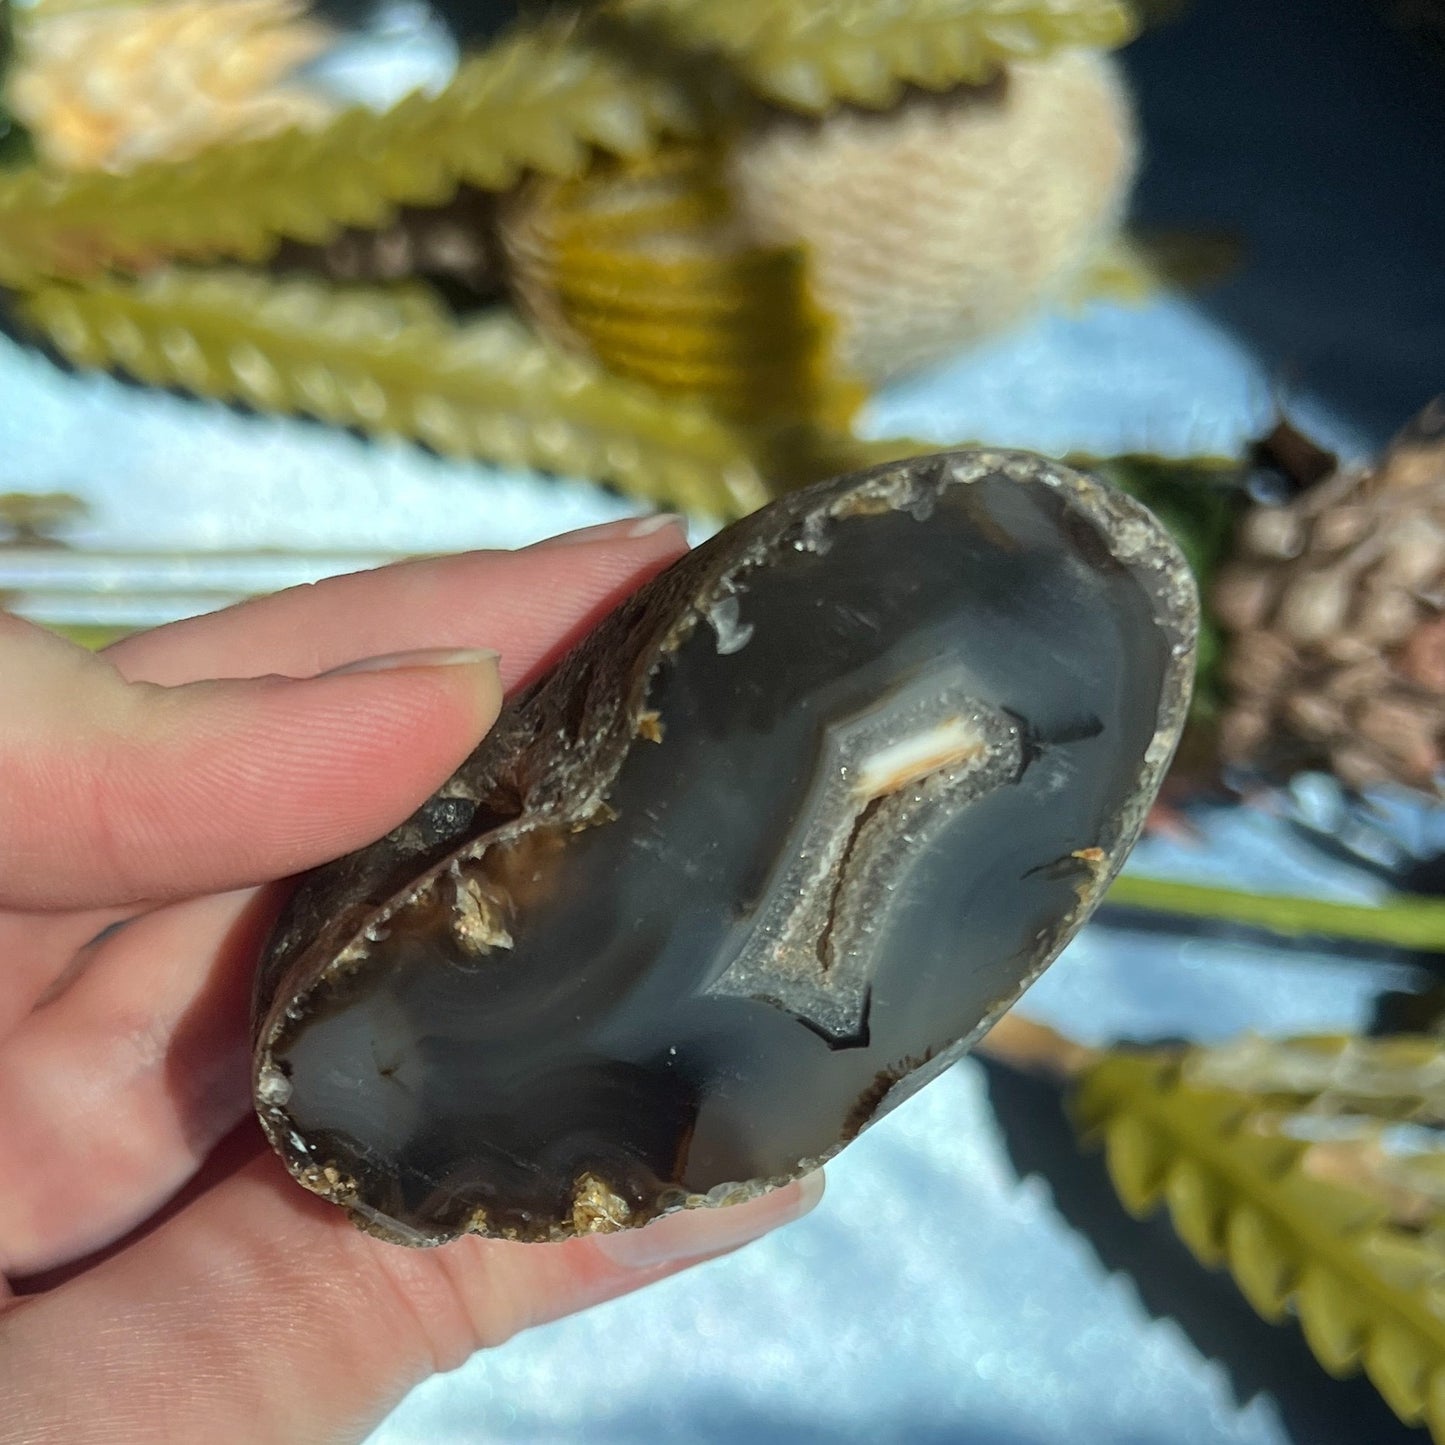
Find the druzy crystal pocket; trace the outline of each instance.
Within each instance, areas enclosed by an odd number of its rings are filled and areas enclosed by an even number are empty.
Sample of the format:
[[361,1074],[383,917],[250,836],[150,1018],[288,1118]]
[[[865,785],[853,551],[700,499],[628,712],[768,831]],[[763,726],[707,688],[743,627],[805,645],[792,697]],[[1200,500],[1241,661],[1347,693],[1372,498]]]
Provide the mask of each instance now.
[[1134,840],[1182,726],[1191,672],[1196,600],[1185,562],[1152,518],[1129,499],[1065,467],[1021,453],[973,451],[922,457],[798,492],[732,526],[642,589],[506,712],[460,771],[408,821],[375,845],[307,876],[277,928],[258,980],[255,1089],[260,1120],[294,1176],[396,1242],[437,1243],[467,1230],[532,1241],[640,1223],[673,1208],[729,1201],[810,1170],[961,1054],[1056,954],[1087,915]]

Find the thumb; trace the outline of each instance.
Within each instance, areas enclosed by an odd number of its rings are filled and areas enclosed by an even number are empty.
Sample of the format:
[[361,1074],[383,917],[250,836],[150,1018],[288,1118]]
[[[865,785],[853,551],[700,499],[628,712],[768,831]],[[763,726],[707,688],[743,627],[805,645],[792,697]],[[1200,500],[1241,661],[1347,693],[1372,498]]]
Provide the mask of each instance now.
[[494,652],[420,652],[375,659],[314,679],[263,678],[164,686],[126,681],[108,661],[18,619],[0,613],[0,907],[31,909],[107,906],[232,889],[284,876],[363,845],[403,819],[464,759],[496,717],[502,699]]
[[[0,1317],[0,1440],[37,1442],[293,1442],[361,1440],[407,1390],[435,1372],[455,1369],[477,1348],[497,1345],[519,1332],[626,1294],[748,1242],[809,1212],[824,1192],[820,1175],[748,1201],[656,1221],[637,1231],[538,1245],[466,1238],[434,1250],[403,1248],[362,1235],[337,1209],[305,1195],[268,1156],[249,1164],[146,1237],[50,1292],[21,1299]],[[65,1389],[63,1380],[86,1380],[88,1389]]]

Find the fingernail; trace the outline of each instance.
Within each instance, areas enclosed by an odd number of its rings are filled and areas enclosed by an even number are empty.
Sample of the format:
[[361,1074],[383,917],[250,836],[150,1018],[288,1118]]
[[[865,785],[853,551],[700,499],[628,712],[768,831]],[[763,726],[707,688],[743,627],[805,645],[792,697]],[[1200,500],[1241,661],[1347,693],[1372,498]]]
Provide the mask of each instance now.
[[685,537],[687,521],[680,513],[660,512],[640,518],[630,517],[566,533],[537,544],[541,546],[583,545],[606,540],[629,541],[644,538],[670,527],[675,528]]
[[497,651],[489,649],[419,649],[363,658],[329,670],[319,676],[327,677],[348,674],[408,669],[490,664],[495,668],[500,656]]
[[825,1182],[821,1169],[800,1179],[788,1202],[781,1202],[777,1193],[736,1205],[689,1210],[665,1217],[642,1228],[595,1236],[595,1247],[615,1263],[630,1269],[644,1270],[701,1259],[735,1249],[807,1215],[823,1197]]

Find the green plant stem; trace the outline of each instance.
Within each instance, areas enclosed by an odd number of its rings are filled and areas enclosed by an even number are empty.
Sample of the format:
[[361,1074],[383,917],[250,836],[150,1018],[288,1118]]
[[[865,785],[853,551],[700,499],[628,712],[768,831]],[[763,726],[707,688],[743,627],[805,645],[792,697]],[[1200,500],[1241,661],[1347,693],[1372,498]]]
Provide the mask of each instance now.
[[1345,939],[1419,950],[1445,951],[1445,901],[1409,896],[1393,898],[1379,905],[1344,903],[1290,895],[1260,894],[1225,888],[1125,875],[1117,879],[1104,899],[1107,905],[1246,925],[1284,936]]

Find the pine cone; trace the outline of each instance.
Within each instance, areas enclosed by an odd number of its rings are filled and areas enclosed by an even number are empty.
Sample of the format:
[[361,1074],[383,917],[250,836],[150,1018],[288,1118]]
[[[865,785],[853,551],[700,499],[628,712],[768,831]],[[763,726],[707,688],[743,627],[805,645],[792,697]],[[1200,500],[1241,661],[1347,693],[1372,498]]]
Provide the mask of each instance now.
[[1226,762],[1270,772],[1324,765],[1352,788],[1390,782],[1438,793],[1445,779],[1445,398],[1439,398],[1408,426],[1373,468],[1344,467],[1285,506],[1255,506],[1241,520],[1234,560],[1217,576],[1211,599],[1216,620],[1229,637],[1221,675],[1231,697],[1220,721],[1221,754]]
[[291,126],[324,124],[335,108],[313,92],[280,84],[291,71],[319,55],[330,42],[329,32],[307,18],[302,0],[139,0],[83,9],[38,10],[18,24],[19,56],[8,88],[11,110],[30,130],[41,159],[62,169],[123,171],[150,159],[181,159],[219,141],[256,137]]

